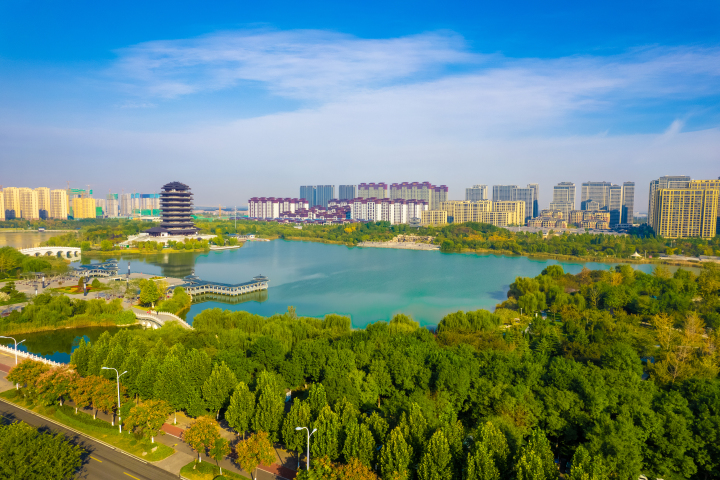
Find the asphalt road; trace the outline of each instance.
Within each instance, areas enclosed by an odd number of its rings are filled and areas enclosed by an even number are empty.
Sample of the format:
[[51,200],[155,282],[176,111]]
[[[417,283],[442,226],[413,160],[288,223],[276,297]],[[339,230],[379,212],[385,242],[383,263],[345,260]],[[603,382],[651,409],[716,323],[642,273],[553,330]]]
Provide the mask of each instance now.
[[38,428],[45,429],[55,433],[63,433],[70,441],[83,447],[88,451],[82,469],[77,473],[76,479],[99,480],[158,480],[175,479],[179,477],[148,463],[143,462],[122,452],[106,446],[88,437],[80,435],[59,425],[47,421],[43,418],[27,412],[0,399],[0,414],[5,422],[11,422],[20,420]]

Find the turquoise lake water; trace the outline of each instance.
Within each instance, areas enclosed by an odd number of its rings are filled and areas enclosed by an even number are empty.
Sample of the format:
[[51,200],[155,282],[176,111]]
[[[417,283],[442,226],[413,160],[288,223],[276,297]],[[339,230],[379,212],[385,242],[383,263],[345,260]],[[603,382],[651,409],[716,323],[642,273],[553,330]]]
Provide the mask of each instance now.
[[[360,328],[372,322],[389,319],[396,313],[408,314],[425,326],[437,324],[446,314],[460,310],[492,309],[506,298],[510,283],[518,276],[536,276],[549,265],[560,264],[569,273],[578,273],[585,266],[591,269],[608,269],[614,265],[602,263],[562,262],[514,256],[463,254],[445,254],[438,251],[422,251],[351,247],[318,243],[276,240],[269,242],[249,242],[240,249],[205,253],[162,254],[121,259],[119,272],[126,273],[128,261],[132,271],[179,278],[194,273],[206,280],[227,283],[242,283],[261,273],[270,278],[270,286],[266,295],[237,304],[214,301],[193,304],[186,318],[190,324],[196,314],[207,308],[242,310],[266,316],[287,311],[288,306],[295,306],[298,315],[319,317],[332,313],[351,316],[353,327]],[[32,334],[32,342],[28,341],[28,350],[61,361],[67,361],[71,351],[83,335],[91,339],[105,329],[99,328],[84,331],[66,330],[59,332]],[[634,265],[637,269],[650,273],[654,265]]]

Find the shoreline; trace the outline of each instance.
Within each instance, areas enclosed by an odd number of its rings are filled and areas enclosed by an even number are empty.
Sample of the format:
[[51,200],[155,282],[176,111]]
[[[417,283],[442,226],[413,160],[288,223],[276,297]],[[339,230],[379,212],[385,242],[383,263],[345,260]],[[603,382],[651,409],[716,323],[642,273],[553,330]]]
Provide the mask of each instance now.
[[440,251],[440,246],[432,244],[405,242],[362,242],[357,245],[358,247],[375,248],[402,249],[411,250]]

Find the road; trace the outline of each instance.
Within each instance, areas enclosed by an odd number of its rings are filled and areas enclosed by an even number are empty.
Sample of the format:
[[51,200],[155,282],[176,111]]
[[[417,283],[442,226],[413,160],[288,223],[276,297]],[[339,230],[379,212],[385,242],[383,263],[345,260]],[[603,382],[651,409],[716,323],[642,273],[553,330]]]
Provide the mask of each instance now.
[[106,446],[88,437],[79,435],[69,429],[48,421],[43,418],[27,412],[0,399],[0,414],[6,422],[21,420],[33,426],[51,431],[55,433],[63,433],[70,441],[85,448],[89,453],[85,458],[84,465],[77,475],[76,479],[91,480],[95,479],[102,480],[156,480],[177,479],[178,477],[149,463],[145,463],[120,451]]

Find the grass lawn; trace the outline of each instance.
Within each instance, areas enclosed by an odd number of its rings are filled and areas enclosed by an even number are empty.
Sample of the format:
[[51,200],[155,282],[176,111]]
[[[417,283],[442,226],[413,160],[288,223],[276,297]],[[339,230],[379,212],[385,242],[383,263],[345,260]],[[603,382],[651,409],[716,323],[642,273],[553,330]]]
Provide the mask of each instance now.
[[197,463],[194,461],[186,465],[181,469],[180,474],[184,477],[191,480],[200,480],[231,479],[246,480],[246,478],[235,473],[224,470],[222,476],[220,476],[220,469],[215,464],[208,462]]
[[[174,449],[158,442],[152,443],[148,440],[138,440],[130,433],[119,433],[117,426],[113,426],[102,420],[94,419],[89,415],[81,412],[75,415],[75,409],[67,405],[62,407],[56,406],[47,407],[34,405],[23,398],[17,390],[9,390],[0,394],[0,395],[11,402],[26,408],[97,439],[151,462],[159,461],[174,453]],[[150,451],[153,447],[158,447],[155,452]],[[148,452],[144,457],[143,452]]]

